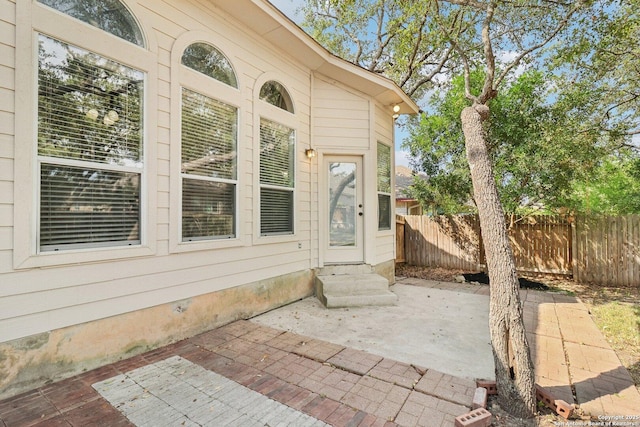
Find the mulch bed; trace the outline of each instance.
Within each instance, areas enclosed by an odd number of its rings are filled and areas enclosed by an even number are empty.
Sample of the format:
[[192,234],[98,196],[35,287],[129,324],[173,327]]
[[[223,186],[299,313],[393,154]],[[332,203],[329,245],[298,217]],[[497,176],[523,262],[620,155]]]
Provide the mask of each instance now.
[[[522,277],[519,278],[520,288],[525,289],[543,290],[544,291],[549,290],[548,286],[540,282],[534,281]],[[489,284],[489,276],[483,272],[478,273],[463,273],[462,275],[467,282],[473,282],[481,284]]]

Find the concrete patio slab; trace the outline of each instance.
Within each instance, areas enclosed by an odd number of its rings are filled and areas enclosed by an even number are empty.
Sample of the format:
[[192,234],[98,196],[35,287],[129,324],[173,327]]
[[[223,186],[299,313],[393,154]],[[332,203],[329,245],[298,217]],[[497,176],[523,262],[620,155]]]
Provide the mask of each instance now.
[[254,322],[267,326],[319,339],[413,365],[431,368],[446,374],[472,379],[481,378],[494,379],[494,369],[488,327],[488,296],[466,292],[462,289],[451,291],[442,289],[409,285],[401,282],[389,288],[398,295],[398,305],[389,307],[354,307],[346,309],[326,309],[314,296],[253,318]]

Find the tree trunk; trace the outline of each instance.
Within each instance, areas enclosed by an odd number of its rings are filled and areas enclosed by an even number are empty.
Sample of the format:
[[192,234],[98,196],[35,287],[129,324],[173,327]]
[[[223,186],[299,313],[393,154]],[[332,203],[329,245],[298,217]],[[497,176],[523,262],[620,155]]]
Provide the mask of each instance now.
[[478,210],[490,283],[490,308],[489,323],[494,359],[499,402],[502,408],[517,417],[526,418],[534,416],[536,404],[535,397],[535,378],[522,316],[523,312],[520,300],[519,286],[513,254],[509,241],[504,213],[499,197],[485,138],[485,134],[482,123],[489,115],[489,107],[477,104],[463,110],[461,114],[462,127],[465,138],[466,152],[472,178],[474,197]]

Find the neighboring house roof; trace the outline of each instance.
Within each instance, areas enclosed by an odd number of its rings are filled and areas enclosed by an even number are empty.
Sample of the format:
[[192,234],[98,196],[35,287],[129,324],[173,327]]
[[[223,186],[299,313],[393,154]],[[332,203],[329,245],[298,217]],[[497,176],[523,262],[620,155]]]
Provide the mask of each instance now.
[[395,184],[395,197],[397,201],[408,200],[416,200],[406,193],[409,186],[413,183],[414,172],[406,166],[396,165]]
[[400,105],[400,114],[415,114],[419,113],[419,108],[411,98],[397,85],[391,80],[338,57],[328,51],[267,0],[235,0],[229,1],[214,2],[215,6],[225,11],[253,30],[265,40],[290,52],[303,64],[312,70],[344,83],[364,93],[369,94],[384,105]]

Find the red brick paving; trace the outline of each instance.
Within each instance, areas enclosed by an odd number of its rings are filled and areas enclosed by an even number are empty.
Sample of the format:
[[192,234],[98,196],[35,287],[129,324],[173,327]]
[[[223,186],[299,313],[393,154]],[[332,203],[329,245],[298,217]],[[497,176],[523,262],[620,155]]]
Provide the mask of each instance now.
[[327,360],[327,362],[345,370],[361,375],[365,375],[379,363],[384,359],[380,356],[375,355],[359,350],[348,348],[344,349]]
[[421,378],[423,374],[418,371],[415,367],[405,363],[399,362],[389,359],[383,359],[369,371],[369,375],[375,378],[401,386],[410,389],[414,387]]
[[395,385],[372,377],[363,376],[353,388],[344,396],[343,401],[353,407],[388,420],[393,420],[396,416],[404,404],[410,392],[409,390]]
[[428,370],[425,374],[415,386],[416,390],[451,402],[471,407],[477,383],[473,380],[459,378],[433,370]]
[[[389,427],[398,425],[392,421],[402,412],[413,387],[422,377],[420,371],[409,365],[356,350],[290,333],[275,330],[246,321],[239,321],[169,346],[154,350],[0,402],[0,425],[13,426],[80,426],[93,425],[130,426],[130,422],[97,393],[90,385],[94,383],[172,356],[177,355],[226,377],[273,399],[332,425],[350,427]],[[438,399],[434,398],[432,414],[447,414],[438,409]],[[435,425],[431,422],[423,425]],[[461,413],[468,411],[465,407]]]
[[315,339],[311,339],[307,341],[301,341],[299,345],[293,350],[294,353],[299,355],[322,362],[325,362],[332,357],[346,349],[342,346]]

